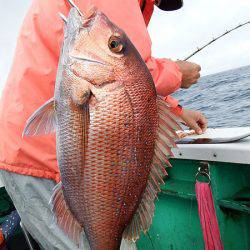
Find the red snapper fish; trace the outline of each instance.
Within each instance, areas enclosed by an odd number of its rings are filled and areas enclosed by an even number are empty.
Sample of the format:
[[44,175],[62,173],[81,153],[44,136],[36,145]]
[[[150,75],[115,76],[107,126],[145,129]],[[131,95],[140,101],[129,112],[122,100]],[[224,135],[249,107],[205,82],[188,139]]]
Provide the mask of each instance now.
[[47,102],[30,117],[24,131],[24,135],[28,136],[46,134],[56,132],[57,158],[62,182],[56,186],[52,199],[53,211],[58,224],[72,240],[79,244],[79,235],[84,231],[89,242],[90,248],[94,250],[119,249],[122,238],[133,240],[138,240],[141,231],[147,232],[151,224],[154,211],[154,201],[160,189],[160,184],[164,183],[163,178],[167,173],[164,167],[165,163],[169,164],[168,159],[171,154],[171,148],[175,147],[174,140],[178,138],[175,131],[181,129],[177,123],[178,117],[172,114],[167,104],[161,97],[157,97],[155,86],[151,75],[140,55],[124,32],[110,21],[103,13],[95,9],[90,10],[84,16],[75,5],[65,20],[65,36],[60,58],[55,88],[54,97]]

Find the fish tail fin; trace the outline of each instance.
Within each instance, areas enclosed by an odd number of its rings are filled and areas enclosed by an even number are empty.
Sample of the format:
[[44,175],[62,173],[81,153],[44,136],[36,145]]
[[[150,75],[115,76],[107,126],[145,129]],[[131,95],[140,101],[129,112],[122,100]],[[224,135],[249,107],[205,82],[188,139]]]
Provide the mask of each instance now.
[[150,227],[151,226],[155,208],[154,202],[157,196],[160,191],[160,185],[164,183],[164,177],[167,176],[166,165],[171,166],[168,159],[173,155],[171,149],[176,147],[175,141],[179,138],[175,130],[182,130],[179,124],[181,119],[176,115],[172,113],[171,109],[165,101],[160,97],[157,98],[159,120],[158,124],[158,129],[156,137],[155,149],[155,153],[153,159],[150,172],[149,177],[146,188],[142,197],[142,200],[137,209],[130,224],[126,227],[123,234],[123,238],[130,240],[136,241],[140,236],[140,232],[142,231],[146,234]]
[[53,195],[52,196],[49,203],[52,207],[52,211],[54,215],[54,218],[58,225],[68,236],[71,240],[75,242],[75,243],[78,247],[80,246],[80,242],[81,234],[83,230],[82,226],[80,225],[74,216],[71,212],[64,198],[62,188],[62,183],[60,182],[55,186]]

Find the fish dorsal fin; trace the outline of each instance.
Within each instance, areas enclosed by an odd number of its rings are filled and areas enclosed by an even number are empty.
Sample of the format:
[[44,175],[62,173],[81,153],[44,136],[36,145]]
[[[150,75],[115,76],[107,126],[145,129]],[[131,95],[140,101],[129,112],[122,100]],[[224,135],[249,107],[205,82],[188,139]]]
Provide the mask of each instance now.
[[171,149],[176,147],[175,141],[178,137],[175,131],[181,129],[178,123],[181,119],[171,112],[171,110],[167,103],[159,96],[157,99],[159,119],[158,128],[155,147],[155,152],[147,185],[143,195],[142,200],[130,224],[125,229],[123,234],[123,238],[130,240],[136,241],[140,237],[140,233],[142,230],[145,234],[148,231],[152,223],[154,212],[155,207],[154,202],[160,190],[160,185],[164,183],[164,177],[168,175],[164,165],[172,166],[167,159],[172,155]]
[[80,244],[80,237],[83,230],[82,226],[80,225],[71,212],[64,198],[62,188],[62,183],[60,182],[55,186],[53,195],[52,196],[49,203],[52,207],[52,211],[54,215],[54,219],[55,219],[59,227],[67,234],[70,239],[74,241],[77,246],[81,245]]
[[55,132],[56,119],[55,118],[55,103],[54,98],[52,98],[49,100],[42,106],[34,112],[27,122],[25,128],[23,132],[23,136],[30,136],[43,135],[53,133]]

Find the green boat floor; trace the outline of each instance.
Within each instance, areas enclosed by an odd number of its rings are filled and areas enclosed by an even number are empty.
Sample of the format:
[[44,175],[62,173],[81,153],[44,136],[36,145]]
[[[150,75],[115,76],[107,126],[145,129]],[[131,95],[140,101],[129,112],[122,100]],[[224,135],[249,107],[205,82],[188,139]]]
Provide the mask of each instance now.
[[[166,180],[166,184],[161,187],[162,191],[159,195],[156,205],[155,214],[152,225],[146,235],[142,233],[140,238],[137,243],[138,250],[166,250],[170,249],[177,250],[200,250],[204,249],[203,237],[201,229],[195,192],[195,178],[200,162],[193,160],[188,160],[172,159],[171,163],[174,167],[167,169],[169,176]],[[215,207],[220,229],[222,239],[225,250],[250,250],[250,218],[249,214],[250,188],[250,165],[215,162],[209,162],[209,166],[211,177],[211,185]]]
[[172,179],[168,179],[167,178],[166,183],[161,189],[163,194],[176,197],[187,199],[196,199],[195,190],[195,183],[190,181],[180,180]]
[[[140,238],[137,242],[138,250],[166,250],[170,249],[177,250],[200,250],[204,249],[203,237],[201,229],[195,193],[195,178],[200,162],[192,160],[179,160],[175,159],[171,161],[173,168],[167,168],[169,176],[166,180],[166,184],[161,187],[162,191],[159,195],[156,204],[155,215],[153,219],[153,223],[146,235],[142,233]],[[211,177],[211,185],[215,207],[220,229],[221,235],[225,250],[250,250],[250,217],[249,213],[250,205],[250,165],[215,162],[209,162],[209,166]],[[7,214],[14,210],[14,207],[4,188],[0,188],[0,223]]]

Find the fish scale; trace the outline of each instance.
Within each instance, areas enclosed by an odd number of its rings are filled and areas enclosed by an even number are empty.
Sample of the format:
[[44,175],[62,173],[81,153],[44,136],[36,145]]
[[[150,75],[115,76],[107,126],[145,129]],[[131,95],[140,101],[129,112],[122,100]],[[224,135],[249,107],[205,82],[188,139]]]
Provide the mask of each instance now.
[[[81,134],[82,129],[81,124],[83,120],[83,116],[80,109],[78,113],[65,110],[67,106],[62,106],[62,110],[58,104],[57,111],[58,109],[58,114],[57,118],[61,125],[59,130],[57,136],[59,151],[57,154],[61,177],[63,180],[64,176],[69,176],[64,181],[64,192],[65,200],[68,202],[69,206],[75,213],[79,212],[77,205],[77,199],[74,200],[67,198],[75,195],[79,196],[79,190],[72,187],[73,186],[69,184],[79,182],[79,166],[82,162],[82,138]],[[66,171],[69,169],[66,167],[70,165],[71,171]],[[69,126],[73,128],[72,130],[68,130]],[[60,110],[65,111],[60,113]]]
[[24,131],[24,135],[36,135],[56,132],[57,157],[61,178],[61,182],[55,188],[51,201],[53,211],[58,224],[62,229],[76,244],[80,246],[80,234],[84,231],[92,250],[114,250],[119,249],[122,239],[137,240],[141,231],[147,232],[151,224],[154,212],[154,201],[166,174],[164,163],[169,164],[168,159],[171,154],[171,148],[175,147],[174,141],[177,137],[175,130],[178,126],[176,121],[180,118],[174,116],[163,99],[157,96],[152,77],[144,62],[138,52],[124,32],[112,23],[108,19],[101,11],[91,10],[85,16],[79,13],[79,9],[72,8],[68,18],[64,18],[66,33],[59,63],[54,97],[48,101],[31,116]]
[[[119,225],[119,221],[124,218],[122,212],[125,201],[125,197],[126,183],[130,176],[122,171],[125,166],[126,159],[130,159],[132,150],[128,148],[123,150],[119,150],[126,144],[129,145],[129,141],[126,139],[128,132],[132,130],[134,125],[131,120],[130,126],[125,127],[124,122],[125,124],[126,119],[124,119],[123,113],[131,113],[132,109],[129,102],[126,101],[125,93],[121,93],[100,104],[100,109],[92,116],[95,118],[91,123],[93,127],[97,126],[94,133],[93,137],[89,137],[90,141],[87,152],[86,162],[90,162],[85,165],[85,173],[90,175],[89,181],[84,181],[86,187],[85,191],[86,195],[85,198],[87,203],[90,204],[91,200],[95,200],[94,206],[88,205],[89,210],[91,214],[86,214],[87,220],[91,217],[95,218],[96,224],[92,223],[92,228],[97,227],[92,231],[99,232],[98,237],[92,240],[97,243],[102,231],[103,239],[107,238],[109,240],[118,236],[122,234],[118,231],[124,230]],[[105,140],[99,138],[99,131],[105,131],[109,139],[114,138],[111,142],[111,148]],[[96,139],[99,143],[98,144],[102,149],[102,154],[93,157],[93,153],[91,149],[96,147]],[[91,187],[97,187],[98,192],[91,193]],[[94,178],[93,177],[97,171],[99,177],[98,179]],[[103,218],[103,214],[107,215],[107,221]],[[120,191],[117,193],[113,192],[114,188]],[[112,221],[113,226],[110,229],[110,221]],[[92,179],[96,179],[94,183],[92,183]],[[117,115],[118,121],[114,119]],[[117,112],[118,107],[122,108]],[[94,234],[91,230],[89,234]],[[115,184],[110,185],[111,181]],[[114,235],[106,236],[111,233]],[[108,109],[109,111],[108,115],[106,115]],[[111,164],[115,161],[115,165]],[[110,181],[106,179],[110,177]],[[117,107],[114,109],[111,107]],[[100,119],[103,121],[100,123]],[[113,128],[115,125],[115,131]],[[87,225],[86,228],[90,228]]]

